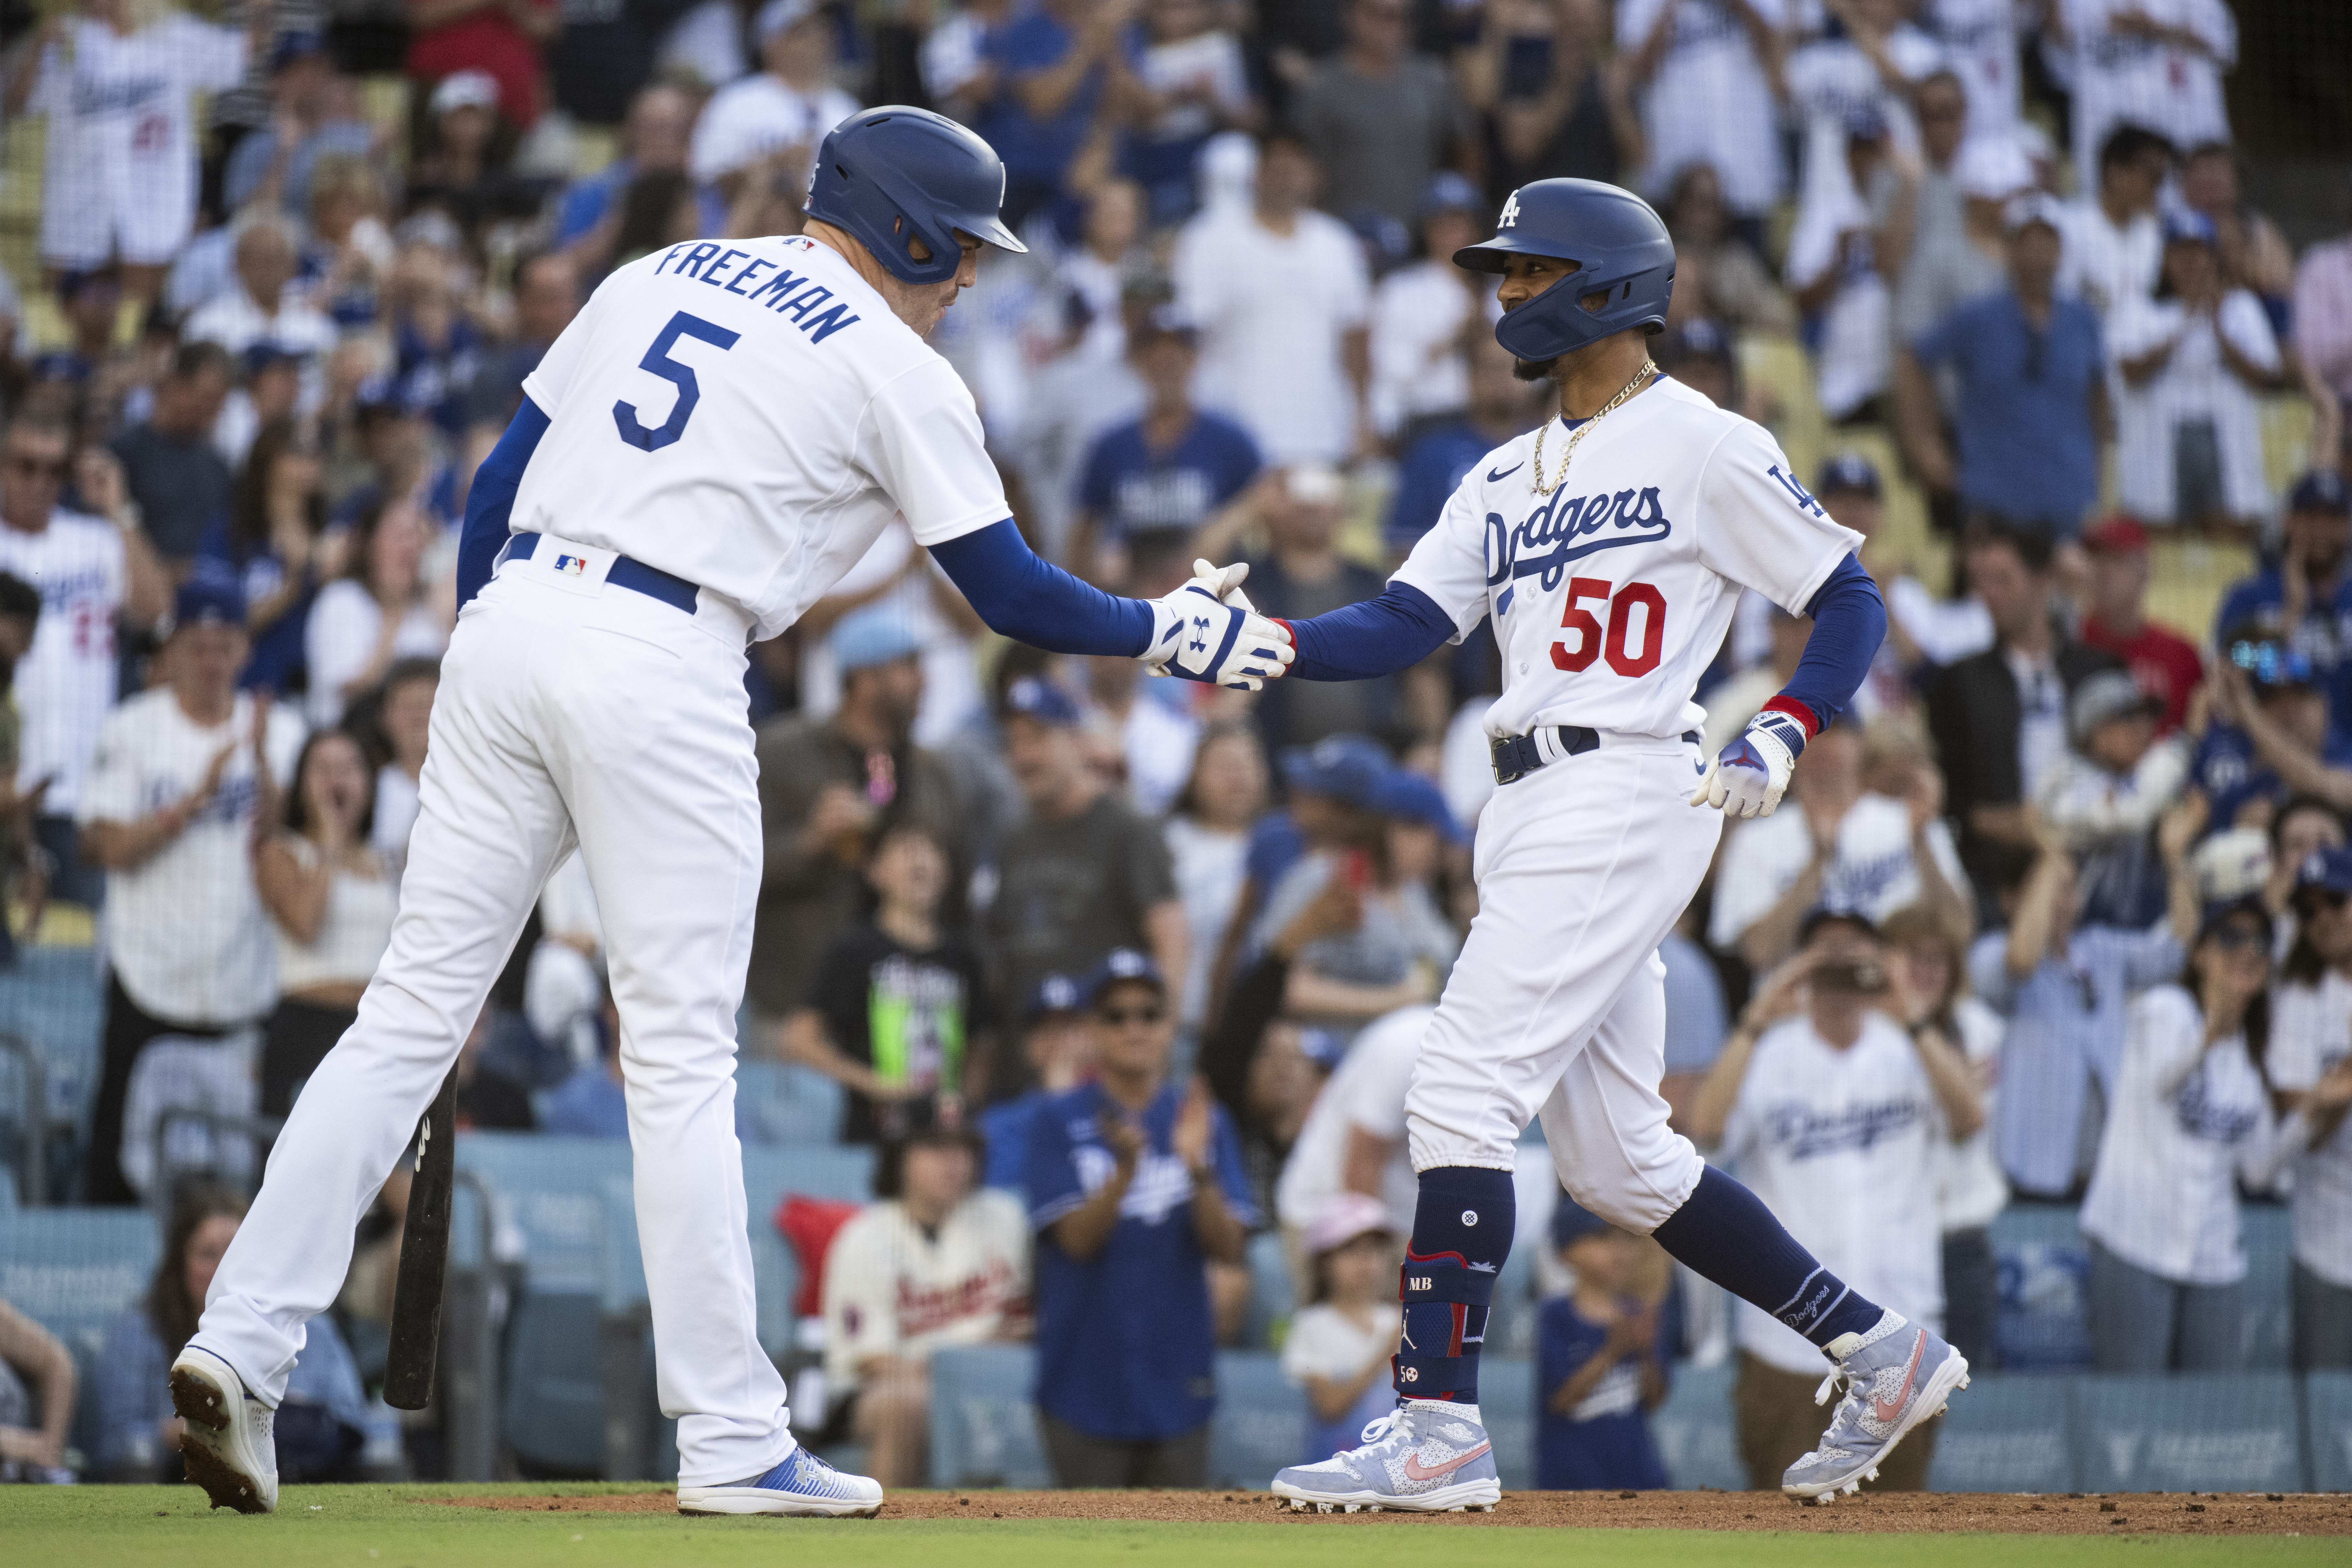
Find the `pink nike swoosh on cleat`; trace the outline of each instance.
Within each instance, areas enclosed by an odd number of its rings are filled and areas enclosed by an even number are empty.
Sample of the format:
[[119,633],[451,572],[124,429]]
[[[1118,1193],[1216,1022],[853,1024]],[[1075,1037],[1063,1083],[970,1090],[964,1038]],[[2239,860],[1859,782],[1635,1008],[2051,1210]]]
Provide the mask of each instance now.
[[1450,1474],[1489,1451],[1492,1443],[1482,1444],[1437,1466],[1424,1468],[1421,1463],[1417,1453],[1408,1455],[1403,1466],[1403,1474],[1408,1480],[1418,1482],[1435,1479]]
[[1915,1345],[1905,1372],[1904,1380],[1892,1403],[1874,1396],[1873,1415],[1881,1425],[1891,1425],[1897,1419],[1915,1383],[1924,1352],[1927,1335],[1920,1330],[1915,1337]]

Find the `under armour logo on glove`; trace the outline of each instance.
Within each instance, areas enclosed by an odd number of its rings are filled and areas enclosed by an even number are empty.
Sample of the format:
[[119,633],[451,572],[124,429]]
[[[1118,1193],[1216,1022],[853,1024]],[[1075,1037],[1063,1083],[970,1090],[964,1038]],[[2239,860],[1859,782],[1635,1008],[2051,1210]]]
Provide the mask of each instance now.
[[1807,738],[1806,726],[1790,714],[1769,709],[1753,717],[1743,734],[1720,752],[1688,800],[1692,806],[1713,805],[1730,816],[1748,818],[1771,814],[1785,792],[1796,757],[1801,753]]
[[[1287,631],[1281,624],[1256,614],[1237,586],[1246,574],[1246,567],[1214,568],[1204,561],[1195,563],[1197,576],[1177,591],[1150,603],[1156,621],[1150,651],[1139,656],[1152,672],[1254,692],[1283,674],[1296,655]],[[1187,628],[1199,634],[1177,642]],[[1161,651],[1173,645],[1173,656]]]

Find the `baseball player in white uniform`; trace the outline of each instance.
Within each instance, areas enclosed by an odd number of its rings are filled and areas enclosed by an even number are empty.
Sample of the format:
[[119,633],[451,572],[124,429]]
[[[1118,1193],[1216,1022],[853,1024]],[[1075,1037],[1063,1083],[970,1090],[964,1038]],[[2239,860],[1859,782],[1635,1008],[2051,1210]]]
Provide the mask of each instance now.
[[1055,652],[1133,655],[1170,674],[1251,689],[1280,674],[1291,653],[1278,626],[1217,599],[1224,576],[1147,602],[1105,596],[1034,558],[1009,516],[970,394],[924,339],[974,274],[981,245],[1023,248],[999,220],[1003,166],[971,131],[922,110],[872,110],[836,127],[821,148],[803,236],[674,245],[614,273],[526,381],[523,406],[473,483],[458,570],[461,612],[443,671],[394,938],[352,1029],[308,1082],[171,1383],[190,1473],[219,1505],[266,1512],[277,1500],[269,1421],[311,1317],[342,1284],[356,1222],[407,1145],[552,867],[577,844],[602,915],[620,1034],[661,1407],[679,1419],[680,1509],[688,1512],[872,1514],[879,1486],[828,1469],[795,1443],[782,1381],[759,1343],[731,1071],[761,857],[753,747],[743,685],[746,639],[780,632],[864,553],[895,512],[998,631]]
[[[1796,1243],[1762,1204],[1669,1128],[1664,1099],[1664,970],[1656,948],[1699,885],[1720,834],[1720,810],[1752,816],[1776,806],[1801,747],[1852,698],[1885,633],[1884,607],[1853,555],[1861,538],[1826,517],[1764,430],[1655,372],[1643,337],[1663,329],[1675,257],[1664,225],[1641,199],[1611,185],[1562,178],[1523,186],[1505,205],[1495,238],[1455,254],[1456,265],[1503,272],[1496,337],[1527,375],[1559,388],[1559,415],[1475,465],[1380,598],[1295,624],[1293,678],[1348,679],[1407,666],[1490,618],[1503,655],[1505,691],[1486,718],[1498,788],[1482,814],[1475,850],[1479,913],[1427,1030],[1407,1103],[1407,1133],[1420,1194],[1402,1283],[1406,1337],[1394,1364],[1400,1410],[1365,1428],[1363,1448],[1279,1473],[1273,1490],[1297,1507],[1490,1507],[1500,1493],[1476,1400],[1477,1359],[1492,1292],[1512,1237],[1514,1142],[1539,1116],[1565,1187],[1582,1207],[1642,1235],[1821,1346],[1847,1392],[1821,1446],[1787,1471],[1784,1489],[1807,1500],[1856,1486],[1901,1437],[1965,1383],[1968,1364],[1936,1334],[1855,1294]],[[1743,585],[1816,623],[1792,681],[1714,760],[1701,754],[1694,686],[1725,634]]]

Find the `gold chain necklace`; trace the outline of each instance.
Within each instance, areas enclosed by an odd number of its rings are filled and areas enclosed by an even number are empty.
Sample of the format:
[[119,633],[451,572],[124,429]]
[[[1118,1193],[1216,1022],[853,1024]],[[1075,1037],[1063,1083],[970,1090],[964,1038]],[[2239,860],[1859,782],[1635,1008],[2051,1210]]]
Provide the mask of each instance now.
[[1570,433],[1558,473],[1549,484],[1544,483],[1544,445],[1552,420],[1548,419],[1539,433],[1534,454],[1532,478],[1536,494],[1549,496],[1564,482],[1570,463],[1578,445],[1592,426],[1619,407],[1642,388],[1649,378],[1660,372],[1654,363],[1645,358],[1644,364],[1626,385],[1594,415],[1580,423]]

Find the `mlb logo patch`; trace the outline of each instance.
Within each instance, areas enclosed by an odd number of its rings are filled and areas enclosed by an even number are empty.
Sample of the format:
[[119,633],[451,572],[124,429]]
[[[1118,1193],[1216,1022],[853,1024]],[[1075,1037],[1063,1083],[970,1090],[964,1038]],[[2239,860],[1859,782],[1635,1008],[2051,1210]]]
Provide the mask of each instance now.
[[558,554],[552,565],[557,572],[574,577],[584,576],[588,564],[583,558],[569,554]]

